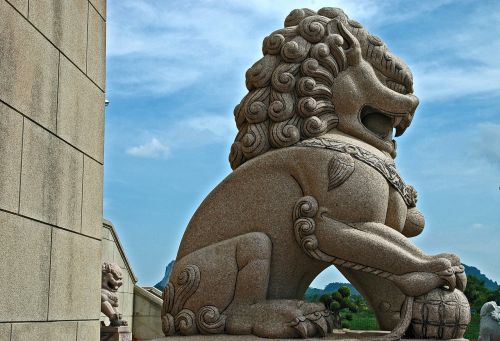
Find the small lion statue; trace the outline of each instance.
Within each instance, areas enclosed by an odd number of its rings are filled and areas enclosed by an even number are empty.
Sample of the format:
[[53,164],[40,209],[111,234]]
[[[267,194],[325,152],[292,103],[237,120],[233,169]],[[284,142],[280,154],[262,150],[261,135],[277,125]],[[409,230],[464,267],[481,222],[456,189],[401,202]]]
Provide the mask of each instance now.
[[480,336],[478,341],[500,341],[500,307],[498,307],[495,301],[491,301],[484,304],[480,311],[480,318],[481,316],[480,325]]
[[118,306],[119,306],[118,297],[116,293],[123,283],[123,275],[121,269],[117,264],[105,262],[102,265],[101,299],[101,312],[109,318],[111,326],[124,326],[128,325],[128,321],[122,320],[122,315],[119,311]]
[[[207,197],[194,214],[184,234],[170,279],[164,291],[162,325],[165,335],[221,334],[251,334],[268,338],[281,338],[325,336],[332,328],[332,317],[322,303],[303,301],[304,292],[315,277],[328,266],[334,264],[369,302],[383,330],[393,330],[392,339],[401,338],[412,318],[411,300],[438,289],[439,293],[464,291],[466,279],[459,257],[450,253],[427,255],[408,240],[424,231],[424,217],[416,207],[417,192],[405,182],[395,167],[396,143],[393,137],[402,135],[411,123],[419,101],[413,93],[413,77],[407,65],[390,51],[381,39],[371,34],[359,23],[350,19],[341,9],[326,7],[316,12],[308,9],[293,10],[285,20],[284,27],[270,34],[263,42],[263,57],[246,72],[246,85],[249,92],[235,108],[234,115],[238,132],[228,158],[233,170]],[[460,320],[453,337],[461,338],[466,323]]]

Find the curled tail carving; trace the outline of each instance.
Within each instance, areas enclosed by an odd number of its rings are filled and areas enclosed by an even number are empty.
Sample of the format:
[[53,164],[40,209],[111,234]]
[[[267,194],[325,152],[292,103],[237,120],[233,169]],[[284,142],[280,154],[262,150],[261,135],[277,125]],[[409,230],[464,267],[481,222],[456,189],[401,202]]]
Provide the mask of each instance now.
[[197,291],[201,278],[199,267],[195,265],[187,265],[180,273],[177,278],[175,285],[170,280],[167,284],[164,290],[163,297],[164,302],[161,315],[163,332],[167,336],[178,334],[184,335],[205,334],[212,334],[223,333],[225,326],[225,322],[226,316],[220,313],[217,307],[209,305],[201,307],[196,313],[188,309],[184,308],[186,301]]

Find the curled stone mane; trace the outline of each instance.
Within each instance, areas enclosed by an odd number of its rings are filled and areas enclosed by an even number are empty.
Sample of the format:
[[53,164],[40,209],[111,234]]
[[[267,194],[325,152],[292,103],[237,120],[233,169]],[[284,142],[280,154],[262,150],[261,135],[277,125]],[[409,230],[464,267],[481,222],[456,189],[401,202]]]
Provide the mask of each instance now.
[[264,39],[262,48],[264,56],[253,65],[246,73],[246,85],[249,92],[233,110],[238,131],[229,156],[231,167],[235,169],[247,161],[268,151],[291,146],[302,140],[320,136],[337,126],[339,120],[332,102],[332,85],[336,76],[350,66],[359,55],[351,51],[357,48],[361,48],[362,57],[371,64],[378,76],[388,88],[403,94],[412,93],[412,76],[408,67],[397,57],[392,55],[381,39],[371,34],[357,22],[349,19],[341,9],[328,7],[320,9],[317,13],[309,9],[295,9],[285,18],[284,28],[274,32]]

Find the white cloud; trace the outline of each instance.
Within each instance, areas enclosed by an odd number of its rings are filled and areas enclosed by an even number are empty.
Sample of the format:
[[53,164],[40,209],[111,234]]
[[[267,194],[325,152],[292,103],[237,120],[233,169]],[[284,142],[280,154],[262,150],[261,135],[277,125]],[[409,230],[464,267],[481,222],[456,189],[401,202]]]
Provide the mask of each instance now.
[[155,131],[148,131],[144,134],[148,137],[148,142],[135,147],[131,147],[126,150],[127,154],[141,157],[164,158],[171,156],[172,152],[179,150],[195,148],[220,143],[230,143],[236,134],[236,128],[232,117],[209,114],[204,114],[179,121],[177,123]]
[[211,0],[190,0],[182,2],[123,0],[110,2],[108,11],[107,32],[108,88],[112,94],[125,96],[134,95],[160,95],[169,94],[196,84],[209,83],[214,77],[227,74],[241,77],[246,69],[261,57],[261,46],[263,38],[271,32],[282,27],[284,19],[292,9],[306,7],[317,9],[327,6],[341,6],[351,17],[362,20],[376,17],[380,6],[377,1],[368,0],[356,2],[320,0],[298,1],[280,0],[276,1],[258,0],[215,1]]
[[130,155],[139,157],[156,158],[165,158],[169,157],[170,153],[170,148],[165,144],[161,142],[156,138],[152,137],[147,143],[137,146],[128,148],[126,152]]

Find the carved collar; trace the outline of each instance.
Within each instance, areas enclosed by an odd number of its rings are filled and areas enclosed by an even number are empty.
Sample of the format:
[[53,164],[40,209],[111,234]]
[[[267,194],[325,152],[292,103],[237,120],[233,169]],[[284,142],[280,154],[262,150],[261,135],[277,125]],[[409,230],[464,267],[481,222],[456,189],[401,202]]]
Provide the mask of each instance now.
[[311,138],[300,142],[295,145],[298,146],[320,148],[328,149],[348,154],[354,158],[370,166],[376,170],[387,179],[387,180],[402,196],[407,206],[411,207],[415,207],[417,199],[417,193],[413,186],[407,185],[405,183],[397,171],[393,160],[384,160],[362,148],[345,142],[321,138]]

